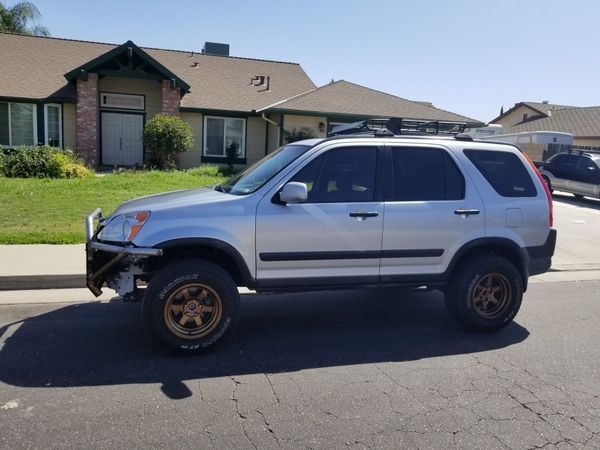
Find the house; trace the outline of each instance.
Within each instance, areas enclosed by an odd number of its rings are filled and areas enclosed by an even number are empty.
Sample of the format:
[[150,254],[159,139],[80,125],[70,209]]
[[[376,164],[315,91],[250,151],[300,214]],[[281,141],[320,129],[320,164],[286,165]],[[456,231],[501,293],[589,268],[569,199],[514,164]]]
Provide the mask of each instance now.
[[141,48],[129,41],[119,45],[64,39],[0,33],[0,145],[11,147],[43,143],[76,150],[91,166],[134,166],[143,164],[146,156],[141,137],[145,121],[160,112],[176,115],[191,125],[195,139],[194,149],[180,155],[179,164],[183,168],[196,166],[203,162],[225,162],[227,145],[233,141],[239,145],[237,164],[253,163],[285,142],[286,134],[301,129],[317,137],[325,136],[331,124],[349,122],[362,118],[398,116],[415,119],[473,122],[470,118],[439,109],[426,102],[414,102],[345,81],[334,82],[317,88],[299,64],[229,56],[229,45],[207,42],[202,52]]
[[540,103],[532,102],[517,102],[513,107],[490,122],[494,124],[499,124],[503,126],[503,133],[508,134],[525,132],[546,131],[569,133],[573,134],[573,145],[580,147],[600,147],[600,107],[581,107],[551,104],[545,101]]

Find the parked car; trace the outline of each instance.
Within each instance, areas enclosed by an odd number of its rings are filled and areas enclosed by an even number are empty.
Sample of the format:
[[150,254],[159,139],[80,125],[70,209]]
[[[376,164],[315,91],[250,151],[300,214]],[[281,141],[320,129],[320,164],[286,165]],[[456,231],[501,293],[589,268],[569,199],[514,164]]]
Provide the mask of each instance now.
[[578,198],[585,196],[596,198],[600,198],[600,154],[596,153],[580,152],[571,152],[569,153],[559,153],[553,156],[546,161],[542,162],[536,161],[534,163],[539,170],[550,191],[558,190],[574,194]]
[[372,287],[376,286],[425,287],[442,290],[450,316],[467,329],[480,332],[497,331],[512,321],[519,309],[529,277],[549,270],[557,233],[552,227],[552,199],[538,171],[513,144],[475,142],[468,136],[397,136],[389,130],[404,132],[403,126],[374,130],[357,125],[355,136],[344,124],[345,136],[300,141],[284,146],[219,186],[148,196],[124,203],[105,219],[98,209],[87,217],[87,284],[97,296],[105,284],[122,295],[133,295],[141,282],[147,283],[143,301],[143,319],[159,342],[182,353],[196,353],[210,346],[231,330],[238,316],[240,300],[237,287],[244,286],[260,292]]

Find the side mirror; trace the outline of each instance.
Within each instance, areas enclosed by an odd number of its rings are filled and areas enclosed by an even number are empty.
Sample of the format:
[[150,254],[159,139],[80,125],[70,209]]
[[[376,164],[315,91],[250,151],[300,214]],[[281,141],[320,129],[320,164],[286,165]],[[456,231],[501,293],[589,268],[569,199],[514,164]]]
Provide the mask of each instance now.
[[308,194],[307,187],[305,183],[295,182],[290,182],[285,185],[280,192],[279,195],[280,202],[284,204],[297,203],[302,203],[307,200]]

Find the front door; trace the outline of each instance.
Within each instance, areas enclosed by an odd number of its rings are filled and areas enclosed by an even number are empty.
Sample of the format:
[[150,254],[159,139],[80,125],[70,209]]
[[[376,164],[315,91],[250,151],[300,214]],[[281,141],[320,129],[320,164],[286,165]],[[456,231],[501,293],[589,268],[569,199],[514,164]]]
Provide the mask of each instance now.
[[142,139],[143,131],[143,115],[137,114],[129,114],[102,112],[102,165],[133,166],[143,164],[143,143]]
[[377,173],[378,147],[343,147],[330,150],[318,156],[287,181],[304,182],[308,189],[308,200],[302,203],[282,205],[272,200],[277,190],[266,195],[258,205],[256,222],[257,274],[259,286],[274,287],[281,285],[300,285],[347,284],[365,282],[378,282],[383,221],[383,204],[378,193]]

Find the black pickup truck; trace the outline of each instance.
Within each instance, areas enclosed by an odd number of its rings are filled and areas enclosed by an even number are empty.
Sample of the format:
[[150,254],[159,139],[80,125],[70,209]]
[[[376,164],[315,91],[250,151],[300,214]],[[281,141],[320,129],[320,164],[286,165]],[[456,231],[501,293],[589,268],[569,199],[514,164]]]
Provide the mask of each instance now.
[[574,194],[578,198],[585,196],[596,198],[600,198],[600,153],[588,152],[571,152],[569,153],[559,153],[553,156],[546,161],[534,161],[535,166],[538,168],[548,186],[551,191],[558,190]]

